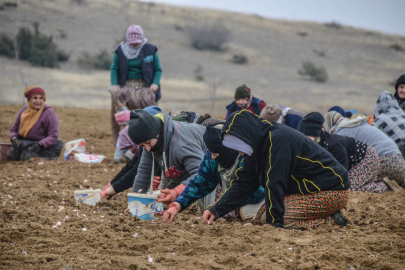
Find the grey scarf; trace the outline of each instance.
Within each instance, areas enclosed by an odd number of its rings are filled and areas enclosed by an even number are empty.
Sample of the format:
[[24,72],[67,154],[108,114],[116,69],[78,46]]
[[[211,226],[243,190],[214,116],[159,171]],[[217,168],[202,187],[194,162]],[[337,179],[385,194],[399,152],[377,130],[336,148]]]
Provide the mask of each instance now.
[[123,53],[128,60],[134,59],[138,57],[143,46],[147,43],[147,39],[145,38],[143,38],[143,40],[141,44],[136,47],[133,47],[126,42],[124,41],[119,44],[119,47],[120,45],[123,52]]

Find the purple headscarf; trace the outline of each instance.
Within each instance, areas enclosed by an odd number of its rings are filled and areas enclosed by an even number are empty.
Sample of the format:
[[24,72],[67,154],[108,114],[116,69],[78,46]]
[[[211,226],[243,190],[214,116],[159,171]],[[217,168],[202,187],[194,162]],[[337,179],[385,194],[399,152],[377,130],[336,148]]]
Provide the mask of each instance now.
[[132,152],[135,156],[139,155],[140,149],[139,145],[133,143],[128,134],[128,126],[121,131],[119,138],[119,146],[120,150],[125,150],[130,147],[132,146],[136,149]]

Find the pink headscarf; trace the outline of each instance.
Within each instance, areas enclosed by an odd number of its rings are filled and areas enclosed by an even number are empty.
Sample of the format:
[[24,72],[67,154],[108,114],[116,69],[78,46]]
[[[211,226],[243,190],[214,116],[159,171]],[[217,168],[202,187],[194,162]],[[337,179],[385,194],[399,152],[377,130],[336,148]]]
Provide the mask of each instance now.
[[117,123],[120,125],[129,124],[130,116],[130,111],[123,107],[125,109],[118,112],[114,115]]
[[126,42],[130,44],[133,43],[142,43],[144,36],[143,30],[142,30],[141,26],[137,25],[132,25],[128,27],[126,34]]
[[131,152],[136,156],[139,155],[140,151],[140,149],[139,145],[136,144],[132,142],[133,141],[129,138],[128,131],[128,126],[121,131],[119,138],[119,144],[120,150],[125,150],[132,146],[136,149],[135,150]]

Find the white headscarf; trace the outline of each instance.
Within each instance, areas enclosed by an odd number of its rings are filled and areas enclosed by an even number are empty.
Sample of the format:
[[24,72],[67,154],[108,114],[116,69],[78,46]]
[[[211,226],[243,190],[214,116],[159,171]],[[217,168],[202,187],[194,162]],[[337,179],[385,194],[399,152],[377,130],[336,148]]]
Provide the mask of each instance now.
[[143,46],[147,43],[147,39],[145,38],[143,38],[143,40],[141,44],[140,44],[136,47],[131,46],[130,44],[125,41],[122,42],[118,45],[122,47],[121,48],[123,52],[123,53],[128,60],[134,59],[138,57]]

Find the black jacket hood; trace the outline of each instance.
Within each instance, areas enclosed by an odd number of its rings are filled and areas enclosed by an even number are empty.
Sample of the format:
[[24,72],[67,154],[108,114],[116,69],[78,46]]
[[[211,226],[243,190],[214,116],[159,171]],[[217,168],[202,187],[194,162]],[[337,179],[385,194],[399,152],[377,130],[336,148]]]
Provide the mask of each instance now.
[[243,110],[241,111],[232,113],[228,117],[222,129],[220,137],[223,139],[225,134],[229,134],[234,136],[240,139],[252,147],[254,156],[257,152],[257,151],[263,140],[267,138],[269,125],[273,125],[269,121],[265,120],[254,114],[248,110]]

